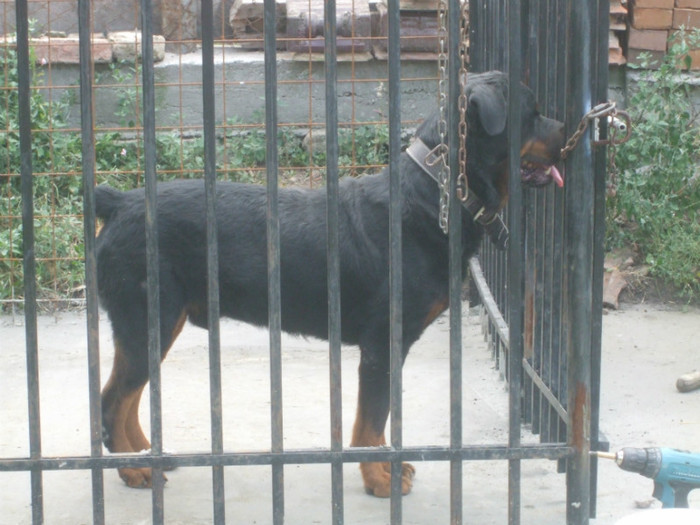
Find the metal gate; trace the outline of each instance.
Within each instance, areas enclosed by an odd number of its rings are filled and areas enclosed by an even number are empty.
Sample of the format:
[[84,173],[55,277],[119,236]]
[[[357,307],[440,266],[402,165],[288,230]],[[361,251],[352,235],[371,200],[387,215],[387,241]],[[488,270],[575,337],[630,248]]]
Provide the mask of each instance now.
[[[596,463],[588,459],[587,450],[607,449],[598,427],[599,403],[605,187],[606,162],[604,149],[592,149],[590,140],[578,148],[568,160],[565,192],[512,191],[508,213],[514,245],[505,255],[485,243],[479,260],[471,261],[473,281],[484,306],[484,330],[496,361],[506,372],[512,397],[511,420],[530,424],[543,443],[564,442],[573,447],[574,455],[559,464],[567,472],[568,516],[573,523],[586,519],[587,508],[594,517],[596,505]],[[607,100],[609,2],[585,2],[529,1],[516,6],[508,2],[471,2],[471,64],[475,71],[508,68],[513,79],[519,77],[535,91],[545,113],[565,121],[570,135],[576,122],[594,106]],[[573,502],[583,503],[579,509]]]
[[[86,468],[92,471],[93,522],[105,523],[103,469],[127,466],[153,467],[152,522],[164,522],[163,469],[175,466],[211,467],[213,482],[213,521],[227,522],[223,467],[239,465],[267,465],[272,471],[273,522],[284,523],[285,464],[328,463],[332,470],[332,523],[344,523],[343,467],[347,462],[388,461],[394,474],[399,474],[402,461],[444,461],[450,464],[450,522],[461,523],[464,515],[463,468],[465,460],[508,461],[509,523],[520,523],[520,469],[522,460],[539,458],[559,460],[566,471],[568,524],[586,524],[595,504],[595,474],[588,451],[599,446],[597,437],[605,156],[591,149],[591,137],[586,134],[567,160],[565,192],[529,192],[512,183],[507,220],[512,238],[505,257],[487,245],[470,268],[488,317],[485,326],[495,357],[506,372],[509,388],[510,421],[508,443],[496,446],[463,444],[460,221],[450,221],[450,446],[407,447],[402,445],[401,316],[401,230],[399,170],[400,140],[400,1],[388,0],[388,75],[392,203],[390,216],[391,270],[391,446],[378,449],[344,448],[340,404],[340,320],[338,228],[338,110],[335,1],[325,2],[325,69],[327,153],[329,333],[332,441],[326,450],[286,450],[283,445],[281,362],[280,277],[277,134],[267,133],[268,248],[271,385],[271,445],[265,453],[228,452],[223,447],[216,226],[215,92],[212,0],[202,0],[202,84],[207,212],[209,342],[212,452],[204,454],[163,454],[161,426],[158,256],[157,249],[155,116],[151,1],[141,2],[142,30],[143,104],[149,316],[151,452],[147,455],[111,456],[102,453],[94,201],[95,163],[90,33],[93,3],[79,0],[81,74],[80,78],[91,437],[91,454],[84,457],[47,457],[42,453],[38,380],[38,355],[32,196],[31,129],[27,0],[16,0],[22,172],[26,342],[30,457],[0,458],[0,471],[30,471],[33,523],[43,523],[43,471]],[[607,44],[608,2],[470,0],[470,70],[504,69],[511,77],[511,108],[518,107],[518,78],[532,87],[546,114],[567,122],[568,134],[591,107],[607,97]],[[265,129],[277,129],[276,8],[274,0],[264,0]],[[458,136],[459,48],[460,1],[448,1],[449,135]],[[392,476],[391,522],[402,523],[401,475]],[[521,424],[528,421],[543,440],[538,446],[520,443]],[[517,169],[518,146],[511,140],[511,167]],[[450,151],[451,173],[458,172],[457,153]],[[449,205],[453,217],[460,213],[460,205],[454,198]]]

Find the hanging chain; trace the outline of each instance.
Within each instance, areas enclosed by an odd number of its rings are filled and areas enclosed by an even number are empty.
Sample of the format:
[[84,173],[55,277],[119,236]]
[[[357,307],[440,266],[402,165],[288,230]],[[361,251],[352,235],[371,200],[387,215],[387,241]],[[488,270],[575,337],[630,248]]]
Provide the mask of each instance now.
[[[449,219],[449,200],[450,172],[448,154],[449,148],[447,142],[448,80],[448,60],[447,47],[448,33],[447,26],[448,8],[446,0],[437,0],[438,27],[437,32],[439,49],[438,54],[438,68],[439,80],[438,84],[440,117],[438,123],[438,131],[440,139],[438,146],[431,151],[426,162],[432,165],[440,164],[438,183],[440,192],[439,211],[439,225],[443,232],[447,234]],[[467,155],[466,146],[467,124],[466,120],[467,100],[463,83],[466,84],[468,43],[465,32],[468,25],[468,2],[463,2],[460,11],[461,20],[460,27],[460,68],[459,72],[460,82],[460,94],[458,99],[459,117],[459,173],[457,183],[457,193],[460,200],[466,202],[468,195],[468,186],[466,174],[466,163]]]
[[444,233],[448,233],[449,211],[449,191],[450,171],[448,157],[447,132],[447,83],[448,79],[447,68],[448,64],[447,49],[447,41],[448,37],[447,24],[448,9],[446,0],[438,0],[437,6],[438,22],[437,36],[438,40],[438,73],[439,77],[438,86],[438,101],[440,116],[438,123],[438,130],[440,142],[430,155],[435,163],[440,163],[440,168],[438,176],[438,184],[440,193],[439,204],[439,225]]
[[457,183],[457,195],[461,202],[466,202],[469,193],[468,189],[467,170],[467,150],[466,146],[467,128],[466,116],[467,108],[466,86],[467,74],[468,40],[466,36],[467,26],[468,28],[469,2],[464,1],[461,5],[460,42],[460,68],[459,72],[460,84],[460,94],[458,99],[459,121],[459,173]]

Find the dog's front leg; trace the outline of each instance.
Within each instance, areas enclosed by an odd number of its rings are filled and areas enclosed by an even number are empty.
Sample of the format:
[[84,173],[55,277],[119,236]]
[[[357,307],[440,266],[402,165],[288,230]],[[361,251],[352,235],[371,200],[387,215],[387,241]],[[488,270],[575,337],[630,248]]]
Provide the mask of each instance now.
[[[351,445],[355,447],[373,447],[386,445],[386,440],[384,431],[389,412],[389,373],[388,352],[381,354],[362,348],[361,353],[361,361],[359,369],[359,383],[358,404]],[[391,465],[387,462],[368,462],[359,464],[366,492],[377,497],[389,497],[391,492]],[[402,469],[402,493],[407,494],[411,491],[415,468],[410,464],[404,463]]]

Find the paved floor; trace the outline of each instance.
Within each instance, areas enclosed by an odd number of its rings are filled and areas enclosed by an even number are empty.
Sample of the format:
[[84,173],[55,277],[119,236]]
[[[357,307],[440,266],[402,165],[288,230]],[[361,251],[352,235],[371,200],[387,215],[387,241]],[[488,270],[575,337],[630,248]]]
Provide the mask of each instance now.
[[[680,395],[674,387],[677,376],[700,367],[700,310],[674,311],[639,305],[605,315],[601,426],[615,449],[625,446],[666,446],[700,451],[700,391]],[[43,454],[50,456],[89,454],[85,317],[79,313],[63,313],[39,319],[40,374]],[[260,450],[268,447],[270,426],[266,331],[228,321],[222,324],[225,448],[239,450]],[[209,446],[207,332],[191,327],[184,331],[162,368],[165,448],[180,452],[205,451]],[[326,343],[284,336],[283,349],[285,448],[327,447],[329,442],[328,360]],[[404,444],[409,445],[448,443],[448,328],[444,318],[438,320],[413,348],[404,370]],[[476,317],[466,317],[464,332],[464,383],[465,443],[506,443],[507,395],[483,343]],[[17,318],[1,317],[0,326],[0,458],[28,455],[24,329]],[[464,465],[465,522],[478,524],[507,523],[507,464],[503,462],[471,462]],[[291,465],[285,468],[286,523],[296,524],[330,523],[330,468],[325,465]],[[523,461],[523,524],[558,525],[565,523],[565,478],[551,461]],[[238,467],[225,470],[227,523],[271,523],[270,472],[269,467]],[[188,468],[170,472],[165,492],[166,522],[176,524],[211,523],[211,474],[207,468]],[[45,472],[44,478],[46,524],[91,523],[90,475],[85,471]],[[445,463],[418,463],[414,491],[403,499],[404,524],[449,523],[449,468]],[[600,465],[597,525],[611,525],[651,499],[652,481],[621,471],[611,462]],[[127,489],[112,470],[105,473],[105,510],[108,524],[150,523],[150,491]],[[348,524],[388,524],[389,502],[365,496],[356,464],[345,465],[345,517]],[[4,472],[0,474],[0,524],[30,523],[29,474]],[[345,442],[349,440],[355,410],[357,349],[346,348],[343,359],[343,414]],[[100,329],[103,352],[102,377],[106,378],[112,363],[109,324],[103,319]],[[700,508],[700,490],[691,495],[691,505]],[[142,422],[148,422],[146,398],[142,403]],[[524,440],[534,439],[524,430]]]

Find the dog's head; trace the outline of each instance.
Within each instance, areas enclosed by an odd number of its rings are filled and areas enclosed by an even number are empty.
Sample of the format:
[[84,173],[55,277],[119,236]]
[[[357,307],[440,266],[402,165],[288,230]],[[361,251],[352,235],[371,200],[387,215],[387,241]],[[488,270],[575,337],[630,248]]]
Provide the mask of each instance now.
[[[508,77],[500,71],[468,75],[465,90],[467,98],[467,177],[470,191],[478,196],[489,211],[497,211],[505,205],[508,195],[508,140],[507,115]],[[539,115],[534,95],[530,89],[523,85],[521,100],[521,144],[520,151],[521,165],[520,176],[524,185],[541,186],[554,182],[559,186],[563,186],[563,179],[555,165],[560,159],[560,153],[565,141],[563,123]],[[436,144],[440,141],[437,132],[437,120],[440,115],[434,115],[418,129],[417,134],[426,144]]]

